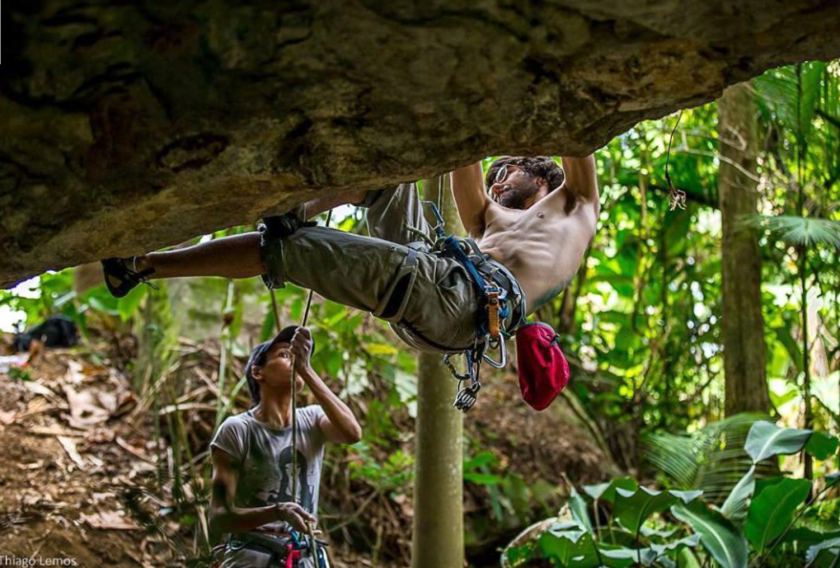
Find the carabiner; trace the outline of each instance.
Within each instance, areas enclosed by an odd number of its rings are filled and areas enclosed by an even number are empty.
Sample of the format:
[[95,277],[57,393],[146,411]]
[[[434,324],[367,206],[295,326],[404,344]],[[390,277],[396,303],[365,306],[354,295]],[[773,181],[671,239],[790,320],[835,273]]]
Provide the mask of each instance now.
[[[500,369],[504,368],[506,365],[506,345],[503,336],[496,340],[498,347],[491,345],[491,340],[489,334],[485,337],[485,347],[483,351],[483,359],[489,364],[495,368]],[[500,353],[500,359],[497,361],[491,358],[487,353],[490,348],[494,349],[498,348]]]

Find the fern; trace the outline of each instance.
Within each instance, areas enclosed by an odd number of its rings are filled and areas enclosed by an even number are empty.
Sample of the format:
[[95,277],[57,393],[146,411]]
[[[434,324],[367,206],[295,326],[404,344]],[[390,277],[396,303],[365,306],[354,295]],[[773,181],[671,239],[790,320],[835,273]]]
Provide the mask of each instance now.
[[743,226],[767,231],[780,240],[791,245],[809,247],[819,244],[827,245],[840,250],[840,222],[822,218],[812,218],[796,216],[767,216],[757,215],[744,218],[742,222]]
[[803,139],[808,137],[816,110],[820,91],[819,87],[827,66],[825,62],[815,61],[802,64],[802,97],[801,104],[797,104],[798,90],[798,82],[796,66],[789,66],[771,70],[754,79],[752,83],[758,96],[758,105],[766,119],[779,121],[789,130],[796,131],[801,124]]
[[[751,426],[757,420],[768,419],[765,415],[758,413],[742,413],[718,422],[711,423],[692,435],[658,434],[649,434],[642,439],[642,447],[646,460],[653,466],[667,475],[683,488],[702,489],[707,500],[714,503],[722,503],[731,490],[751,466],[753,462],[743,449]],[[759,467],[758,476],[772,474],[772,464]]]

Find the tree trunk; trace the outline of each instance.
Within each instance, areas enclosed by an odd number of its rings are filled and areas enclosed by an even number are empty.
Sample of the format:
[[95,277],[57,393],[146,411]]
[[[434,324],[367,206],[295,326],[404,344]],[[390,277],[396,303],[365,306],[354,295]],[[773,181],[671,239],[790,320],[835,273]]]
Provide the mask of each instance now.
[[[456,390],[456,383],[442,362],[441,355],[424,353],[418,356],[418,398],[416,432],[416,453],[412,557],[412,568],[462,568],[464,564],[462,442],[463,415],[452,406]],[[439,177],[427,182],[425,198],[437,203],[439,194],[443,193],[446,202],[442,208],[448,233],[460,234],[462,230],[448,186]]]
[[722,249],[723,299],[722,335],[724,350],[725,384],[725,413],[728,417],[739,412],[754,411],[769,413],[771,407],[766,380],[764,326],[761,308],[761,264],[757,230],[744,228],[743,217],[757,214],[758,191],[755,179],[757,143],[756,109],[751,91],[745,83],[726,90],[718,102],[720,167],[719,194],[723,231]]

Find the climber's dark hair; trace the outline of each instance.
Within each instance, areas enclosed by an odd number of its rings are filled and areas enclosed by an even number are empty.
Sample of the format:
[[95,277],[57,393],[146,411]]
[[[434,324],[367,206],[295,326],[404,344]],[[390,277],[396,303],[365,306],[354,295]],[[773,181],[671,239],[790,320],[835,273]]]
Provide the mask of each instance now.
[[490,166],[485,177],[485,187],[488,188],[492,186],[495,180],[498,170],[507,165],[513,165],[519,167],[528,174],[533,177],[540,177],[546,180],[549,187],[549,192],[562,185],[565,175],[563,170],[551,157],[545,156],[528,157],[516,156],[504,156],[495,160]]

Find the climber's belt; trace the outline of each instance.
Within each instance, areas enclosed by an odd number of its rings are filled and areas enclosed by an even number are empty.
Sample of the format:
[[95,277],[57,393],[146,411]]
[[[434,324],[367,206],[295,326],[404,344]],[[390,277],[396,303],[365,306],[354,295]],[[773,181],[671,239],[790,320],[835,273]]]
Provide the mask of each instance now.
[[[484,281],[483,284],[498,295],[500,309],[503,300],[506,305],[506,312],[499,311],[499,326],[501,334],[511,335],[525,322],[526,304],[521,288],[515,278],[506,267],[479,251],[475,244],[468,240],[472,253],[466,257]],[[493,296],[488,297],[488,290],[481,288],[481,284],[474,278],[472,270],[467,269],[470,280],[478,293],[479,301],[475,315],[475,332],[473,341],[468,345],[443,345],[427,337],[408,321],[402,318],[398,324],[423,342],[441,351],[452,353],[463,352],[474,347],[476,342],[484,343],[488,331],[492,336],[491,324],[492,315],[488,311],[488,303]],[[433,254],[449,256],[446,252],[437,250]]]
[[[470,259],[484,278],[486,284],[495,285],[500,291],[499,299],[505,299],[510,314],[509,318],[500,318],[500,324],[508,335],[512,335],[525,321],[525,298],[520,286],[508,269],[487,255],[470,255]],[[488,328],[492,327],[492,322],[488,322]],[[488,329],[492,336],[492,329]]]

